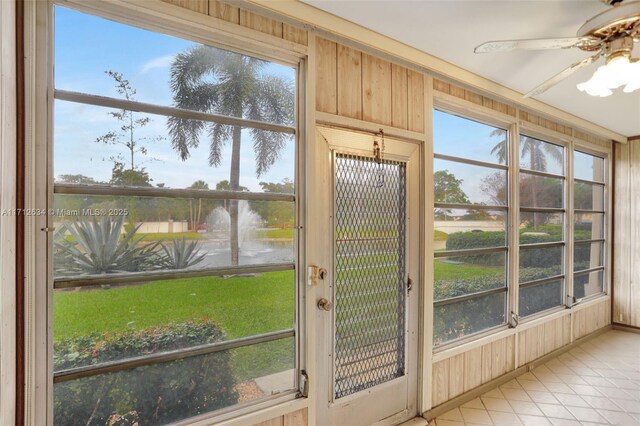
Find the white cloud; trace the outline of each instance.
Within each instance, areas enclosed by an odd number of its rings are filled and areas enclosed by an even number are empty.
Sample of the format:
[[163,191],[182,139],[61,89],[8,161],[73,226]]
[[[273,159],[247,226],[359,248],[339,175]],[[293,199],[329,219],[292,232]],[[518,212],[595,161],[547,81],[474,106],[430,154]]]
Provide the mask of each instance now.
[[151,70],[156,69],[166,68],[170,67],[174,59],[175,55],[168,55],[153,59],[145,63],[142,67],[140,73],[143,74]]

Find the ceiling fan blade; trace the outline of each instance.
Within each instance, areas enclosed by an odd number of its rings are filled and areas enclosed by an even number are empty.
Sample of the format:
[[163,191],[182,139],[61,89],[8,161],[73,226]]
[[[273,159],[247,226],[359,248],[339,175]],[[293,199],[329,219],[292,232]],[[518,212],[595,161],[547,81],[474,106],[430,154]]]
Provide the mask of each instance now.
[[572,74],[579,69],[585,66],[589,65],[598,59],[602,54],[601,50],[595,55],[587,58],[579,62],[573,64],[559,73],[549,79],[523,96],[526,98],[536,96],[544,92],[567,77]]
[[514,40],[490,41],[477,46],[474,50],[475,53],[485,53],[500,52],[516,50],[535,50],[556,49],[587,46],[592,47],[596,46],[602,42],[598,37],[584,36],[586,37],[557,38],[551,39],[534,39]]

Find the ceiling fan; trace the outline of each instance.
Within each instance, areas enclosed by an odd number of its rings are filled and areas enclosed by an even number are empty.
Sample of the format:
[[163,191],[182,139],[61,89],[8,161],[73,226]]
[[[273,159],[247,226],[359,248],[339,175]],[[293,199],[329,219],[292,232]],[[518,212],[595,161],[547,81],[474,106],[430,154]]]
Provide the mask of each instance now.
[[606,65],[599,67],[590,80],[578,85],[578,89],[594,96],[609,96],[614,88],[625,86],[624,91],[628,93],[640,89],[640,59],[631,57],[634,42],[640,42],[640,1],[624,2],[620,0],[600,0],[612,7],[586,21],[578,30],[576,37],[548,39],[490,41],[477,46],[474,53],[487,53],[517,50],[539,50],[577,48],[594,54],[570,66],[546,81],[525,95],[526,98],[541,94],[582,67],[589,65],[601,57],[606,58]]

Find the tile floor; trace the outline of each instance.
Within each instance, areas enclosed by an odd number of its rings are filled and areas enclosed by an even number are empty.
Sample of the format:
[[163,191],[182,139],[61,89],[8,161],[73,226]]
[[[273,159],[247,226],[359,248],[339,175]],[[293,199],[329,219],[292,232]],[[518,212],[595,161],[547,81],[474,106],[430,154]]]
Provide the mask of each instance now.
[[640,334],[612,330],[588,341],[548,362],[485,394],[434,419],[436,426],[492,425],[559,426],[606,424],[628,426],[640,426]]

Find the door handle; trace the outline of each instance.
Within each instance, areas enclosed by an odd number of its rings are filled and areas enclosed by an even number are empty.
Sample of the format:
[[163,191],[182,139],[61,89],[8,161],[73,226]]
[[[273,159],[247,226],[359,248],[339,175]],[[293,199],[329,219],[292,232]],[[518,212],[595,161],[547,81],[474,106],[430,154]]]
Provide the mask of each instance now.
[[329,311],[332,309],[332,303],[328,300],[324,298],[322,298],[317,301],[317,306],[320,310]]

